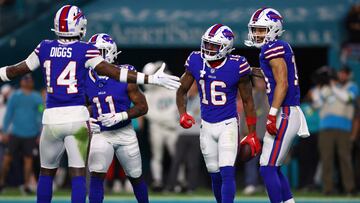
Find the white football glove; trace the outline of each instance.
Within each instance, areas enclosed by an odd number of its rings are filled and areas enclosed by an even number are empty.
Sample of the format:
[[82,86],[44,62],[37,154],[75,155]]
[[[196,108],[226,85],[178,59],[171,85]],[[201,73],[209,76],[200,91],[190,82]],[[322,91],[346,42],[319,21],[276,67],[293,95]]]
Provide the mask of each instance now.
[[173,90],[178,89],[180,85],[180,78],[176,76],[171,75],[164,73],[165,65],[166,67],[165,63],[162,63],[161,67],[155,74],[151,75],[149,75],[148,79],[148,83],[157,85],[162,86],[168,89]]
[[120,122],[128,119],[128,115],[127,112],[124,111],[122,112],[114,114],[112,113],[103,114],[99,117],[99,121],[101,121],[102,125],[106,127],[110,127],[114,125],[115,125]]
[[90,118],[89,122],[90,124],[90,130],[92,134],[96,134],[101,132],[100,126],[97,124],[96,125],[97,120],[93,118]]

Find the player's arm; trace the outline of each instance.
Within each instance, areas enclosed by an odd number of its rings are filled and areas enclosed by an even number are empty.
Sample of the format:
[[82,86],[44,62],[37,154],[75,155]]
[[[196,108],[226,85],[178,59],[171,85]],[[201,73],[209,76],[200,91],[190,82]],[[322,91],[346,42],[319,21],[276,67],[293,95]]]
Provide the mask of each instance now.
[[40,65],[39,59],[35,52],[32,52],[28,57],[27,59],[21,62],[14,65],[7,66],[3,67],[0,68],[0,78],[1,82],[6,82],[11,80],[19,76],[21,76],[31,72],[38,68]]
[[246,75],[246,76],[241,77],[239,81],[238,87],[242,101],[246,118],[246,122],[248,127],[249,134],[246,136],[240,141],[240,145],[244,145],[246,144],[250,145],[252,157],[256,156],[261,150],[261,145],[256,133],[256,115],[255,106],[252,93],[252,87],[250,75]]
[[270,60],[270,67],[271,65],[273,75],[276,82],[275,90],[274,91],[273,102],[272,102],[266,126],[267,131],[272,135],[277,135],[276,121],[276,117],[278,112],[279,107],[280,108],[287,93],[288,87],[288,77],[287,66],[285,60],[282,58],[277,58]]
[[[130,70],[126,69],[119,69],[114,65],[107,62],[103,60],[94,66],[96,72],[100,75],[104,75],[121,82],[141,84],[150,84],[157,85],[165,87],[169,89],[177,89],[180,85],[178,76],[169,75],[164,72],[165,66],[165,62],[161,67],[154,75],[146,75],[143,73]],[[96,60],[98,59],[93,59]]]
[[271,105],[272,108],[279,109],[287,93],[288,87],[288,77],[287,66],[285,60],[282,58],[277,58],[270,60],[270,63],[276,84],[275,88],[274,93],[273,101]]
[[260,78],[264,78],[263,72],[262,71],[260,67],[251,67],[251,76]]
[[194,81],[194,76],[189,72],[191,71],[185,70],[185,72],[181,77],[180,82],[181,84],[177,91],[176,96],[176,102],[178,110],[180,117],[180,125],[184,128],[190,128],[195,122],[194,118],[186,112],[187,98],[187,94]]
[[113,114],[112,113],[102,114],[99,118],[103,126],[110,127],[122,121],[139,117],[146,114],[148,110],[146,99],[144,95],[136,84],[129,84],[127,89],[128,91],[128,95],[130,99],[134,104],[134,106],[129,109],[128,110]]
[[128,95],[130,99],[134,105],[129,109],[125,112],[128,114],[128,119],[137,118],[144,115],[148,112],[148,107],[145,95],[142,92],[138,86],[134,84],[129,84],[128,87]]
[[256,131],[256,114],[254,102],[252,92],[252,87],[251,80],[249,74],[245,76],[241,77],[239,82],[238,87],[242,100],[248,128],[249,133],[252,133]]

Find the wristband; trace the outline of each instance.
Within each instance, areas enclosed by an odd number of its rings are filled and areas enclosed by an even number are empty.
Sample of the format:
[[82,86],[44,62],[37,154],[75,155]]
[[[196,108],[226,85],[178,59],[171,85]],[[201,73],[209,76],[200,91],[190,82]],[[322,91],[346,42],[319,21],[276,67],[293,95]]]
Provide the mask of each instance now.
[[255,117],[248,116],[247,118],[246,116],[246,122],[248,126],[252,125],[256,125],[257,118]]
[[8,67],[6,66],[1,68],[0,69],[0,79],[4,82],[10,81],[10,80],[7,76],[6,71]]
[[128,73],[128,69],[124,68],[121,68],[120,71],[119,81],[122,82],[127,82]]
[[271,107],[269,113],[269,115],[276,116],[278,111],[279,110],[273,107]]
[[145,74],[140,72],[137,73],[137,78],[136,83],[139,84],[144,84],[145,78]]
[[128,120],[128,113],[125,111],[120,113],[122,117],[123,120]]

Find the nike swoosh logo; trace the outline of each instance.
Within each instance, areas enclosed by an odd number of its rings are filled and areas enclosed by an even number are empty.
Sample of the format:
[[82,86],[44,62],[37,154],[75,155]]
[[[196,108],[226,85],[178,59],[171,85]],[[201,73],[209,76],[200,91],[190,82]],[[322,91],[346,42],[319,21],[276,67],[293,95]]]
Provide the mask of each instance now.
[[270,46],[269,44],[269,48],[270,48],[275,44],[271,44]]
[[231,124],[231,122],[229,123],[225,123],[225,125],[227,125]]

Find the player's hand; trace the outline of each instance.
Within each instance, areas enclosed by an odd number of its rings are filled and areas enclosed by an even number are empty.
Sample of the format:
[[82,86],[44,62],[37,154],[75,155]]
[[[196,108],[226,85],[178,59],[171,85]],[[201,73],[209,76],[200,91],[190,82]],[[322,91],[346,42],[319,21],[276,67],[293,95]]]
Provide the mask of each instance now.
[[90,118],[89,122],[90,126],[90,129],[91,133],[96,134],[101,132],[100,126],[96,123],[97,121],[96,119],[92,118]]
[[190,115],[186,113],[183,113],[180,117],[180,124],[182,127],[186,129],[191,128],[194,123],[195,125],[195,119]]
[[176,76],[171,75],[164,73],[164,71],[166,64],[164,63],[162,63],[161,68],[154,74],[149,76],[148,80],[149,82],[149,84],[153,84],[165,87],[166,88],[172,90],[178,89],[180,85],[180,78]]
[[103,114],[99,117],[99,121],[101,122],[103,126],[107,127],[111,127],[111,126],[115,125],[120,122],[128,119],[128,115],[127,112],[124,111],[122,112],[114,114],[112,113]]
[[270,115],[270,113],[267,117],[266,129],[268,132],[270,134],[274,136],[277,135],[278,131],[276,127],[276,116],[274,115]]
[[244,145],[246,144],[250,145],[251,149],[251,156],[253,157],[257,155],[261,150],[261,146],[262,148],[260,141],[257,136],[255,131],[254,133],[251,133],[246,136],[240,141],[240,145]]

